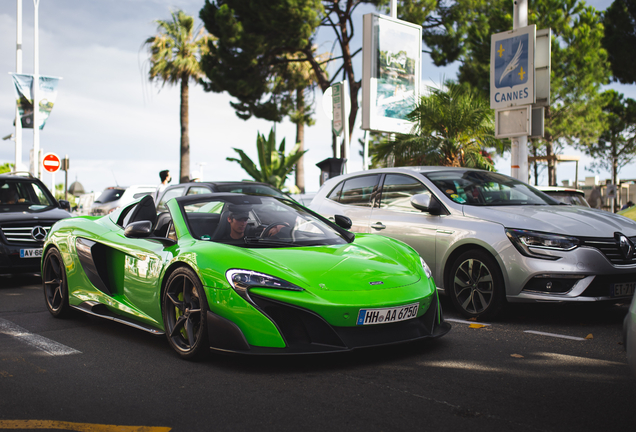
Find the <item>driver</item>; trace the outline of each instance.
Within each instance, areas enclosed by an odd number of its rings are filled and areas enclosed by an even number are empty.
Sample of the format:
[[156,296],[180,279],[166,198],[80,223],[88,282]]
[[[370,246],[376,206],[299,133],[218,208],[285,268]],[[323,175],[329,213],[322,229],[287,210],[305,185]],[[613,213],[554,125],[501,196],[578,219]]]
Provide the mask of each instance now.
[[232,205],[229,208],[229,213],[227,219],[230,228],[224,237],[225,240],[235,240],[244,238],[245,234],[245,231],[249,217],[249,208],[244,206]]

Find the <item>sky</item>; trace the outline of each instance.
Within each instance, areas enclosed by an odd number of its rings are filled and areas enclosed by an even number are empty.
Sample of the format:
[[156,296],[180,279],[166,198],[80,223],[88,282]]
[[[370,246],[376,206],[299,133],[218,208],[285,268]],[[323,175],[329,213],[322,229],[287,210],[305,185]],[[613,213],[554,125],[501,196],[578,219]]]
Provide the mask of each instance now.
[[[99,192],[110,185],[159,184],[159,171],[169,169],[176,180],[179,172],[179,88],[151,83],[147,80],[148,54],[142,43],[157,32],[155,19],[170,19],[170,11],[178,8],[197,18],[204,0],[115,0],[105,1],[39,0],[39,74],[62,78],[53,111],[40,135],[40,148],[70,159],[69,183],[78,180],[87,191]],[[232,148],[241,148],[256,162],[257,156],[255,143],[258,132],[267,135],[274,124],[260,119],[240,120],[229,103],[233,99],[225,93],[206,93],[200,86],[190,85],[190,120],[191,176],[209,181],[250,179],[237,163],[225,159],[238,156]],[[10,72],[16,71],[16,0],[2,0],[0,4],[0,71],[5,70],[4,79],[0,73],[0,138],[14,132],[15,96]],[[305,129],[305,180],[307,193],[319,189],[320,171],[315,164],[331,156],[331,123],[324,110],[321,96],[318,91],[315,96],[315,125]],[[32,0],[23,0],[23,73],[33,73],[33,36],[34,6]],[[439,69],[424,54],[422,69],[422,86],[435,85],[456,75],[458,63]],[[359,114],[351,143],[351,171],[362,170],[359,140],[362,136]],[[289,150],[295,141],[295,126],[286,120],[276,125],[277,141],[285,139]],[[15,149],[13,140],[0,141],[0,165],[14,160]],[[597,175],[584,167],[592,161],[574,149],[566,148],[563,155],[580,155],[579,179]],[[32,130],[23,130],[22,163],[29,164],[29,150],[33,148]],[[574,163],[563,163],[557,169],[558,181],[574,179]],[[330,49],[334,37],[330,29],[322,29],[317,38],[323,50]],[[636,100],[636,87],[611,83],[610,87]],[[41,179],[48,185],[63,182],[63,171],[54,176],[46,172]],[[362,33],[362,14],[372,12],[370,8],[361,8],[354,20],[358,36]],[[509,158],[497,158],[496,169],[505,174],[510,174]],[[630,165],[621,172],[621,178],[636,178],[636,165]],[[611,4],[611,0],[593,0],[587,2],[602,11]],[[540,178],[540,184],[548,184],[545,172]],[[356,67],[360,71],[361,56],[357,56]],[[609,178],[609,173],[600,173],[600,179]],[[352,43],[361,45],[359,36]],[[292,175],[287,184],[294,184]]]

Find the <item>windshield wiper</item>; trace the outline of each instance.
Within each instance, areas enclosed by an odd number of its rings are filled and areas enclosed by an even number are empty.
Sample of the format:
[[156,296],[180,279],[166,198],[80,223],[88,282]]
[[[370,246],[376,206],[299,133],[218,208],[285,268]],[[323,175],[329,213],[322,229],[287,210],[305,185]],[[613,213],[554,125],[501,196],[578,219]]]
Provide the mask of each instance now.
[[273,238],[249,237],[244,237],[244,242],[249,245],[252,244],[268,245],[281,246],[290,246],[295,245],[290,241]]

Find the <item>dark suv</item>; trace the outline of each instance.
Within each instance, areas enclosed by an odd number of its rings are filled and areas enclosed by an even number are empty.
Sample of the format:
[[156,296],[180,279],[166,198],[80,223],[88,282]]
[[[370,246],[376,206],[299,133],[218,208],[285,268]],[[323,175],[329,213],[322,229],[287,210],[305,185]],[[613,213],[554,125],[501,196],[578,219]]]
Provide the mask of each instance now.
[[196,182],[176,184],[168,187],[157,198],[156,202],[157,212],[162,212],[167,210],[165,205],[170,199],[186,195],[203,194],[218,192],[222,192],[265,195],[288,198],[294,201],[290,196],[282,192],[269,184],[249,181],[243,181],[239,182]]
[[13,273],[40,272],[40,264],[43,244],[48,233],[53,224],[61,219],[71,217],[69,202],[64,200],[57,201],[44,184],[36,177],[11,174],[0,174],[0,274]]

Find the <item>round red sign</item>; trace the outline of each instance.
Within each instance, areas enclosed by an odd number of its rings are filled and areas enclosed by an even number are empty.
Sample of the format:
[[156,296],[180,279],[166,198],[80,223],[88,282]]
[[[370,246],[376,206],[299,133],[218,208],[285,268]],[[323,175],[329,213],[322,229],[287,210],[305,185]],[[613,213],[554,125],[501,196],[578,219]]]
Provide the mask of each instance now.
[[42,162],[44,170],[48,172],[54,173],[60,169],[61,163],[60,158],[56,154],[52,153],[47,153],[43,158],[43,162]]

